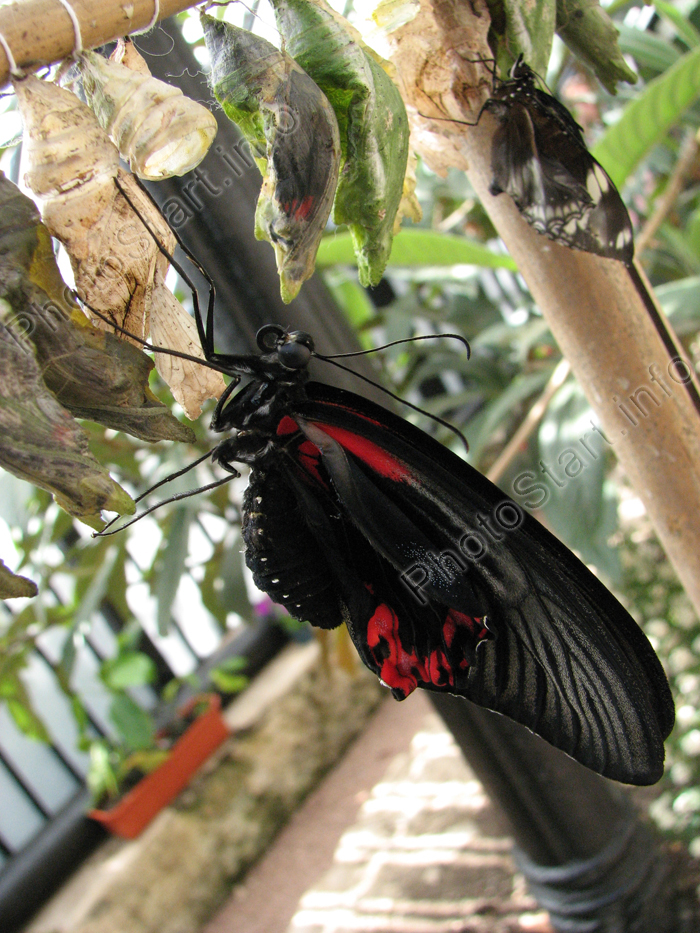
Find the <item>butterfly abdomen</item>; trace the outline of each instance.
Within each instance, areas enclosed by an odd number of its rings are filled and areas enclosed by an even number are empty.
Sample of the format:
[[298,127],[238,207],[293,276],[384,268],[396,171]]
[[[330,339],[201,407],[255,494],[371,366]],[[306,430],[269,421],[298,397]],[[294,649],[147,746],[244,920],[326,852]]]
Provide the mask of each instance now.
[[245,559],[257,587],[269,595],[273,601],[284,606],[293,617],[323,628],[335,628],[342,620],[342,611],[337,594],[333,588],[331,571],[316,540],[310,533],[298,502],[291,489],[275,470],[253,469],[243,501],[242,533],[246,548]]

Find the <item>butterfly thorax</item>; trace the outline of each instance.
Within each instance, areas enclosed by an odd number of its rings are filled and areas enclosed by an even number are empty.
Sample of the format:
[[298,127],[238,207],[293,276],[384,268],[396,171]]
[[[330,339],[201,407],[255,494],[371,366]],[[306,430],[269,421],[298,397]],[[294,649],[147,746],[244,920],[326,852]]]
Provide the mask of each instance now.
[[278,448],[278,426],[287,413],[305,399],[304,385],[309,379],[308,366],[313,350],[313,343],[309,335],[302,332],[288,332],[276,326],[271,326],[259,332],[258,341],[260,348],[269,351],[260,356],[238,358],[232,363],[233,387],[237,385],[240,374],[253,375],[252,380],[230,398],[226,392],[216,407],[211,426],[218,433],[237,431],[234,436],[223,441],[216,447],[212,455],[212,460],[226,467],[235,462],[257,465]]

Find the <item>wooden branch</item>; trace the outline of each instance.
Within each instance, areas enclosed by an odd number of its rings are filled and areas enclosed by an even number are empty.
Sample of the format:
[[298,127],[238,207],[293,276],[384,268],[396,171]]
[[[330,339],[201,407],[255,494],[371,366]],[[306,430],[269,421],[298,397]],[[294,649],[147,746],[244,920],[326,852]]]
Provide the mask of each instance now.
[[[22,70],[33,71],[72,56],[76,47],[75,27],[69,12],[60,0],[16,0],[0,7],[0,35],[8,46],[17,66]],[[156,0],[117,0],[111,3],[104,0],[68,0],[79,24],[83,49],[90,49],[128,34],[145,29],[153,21]],[[193,0],[160,0],[158,7],[158,21],[193,5]],[[8,59],[0,41],[0,88],[8,84],[10,73]]]

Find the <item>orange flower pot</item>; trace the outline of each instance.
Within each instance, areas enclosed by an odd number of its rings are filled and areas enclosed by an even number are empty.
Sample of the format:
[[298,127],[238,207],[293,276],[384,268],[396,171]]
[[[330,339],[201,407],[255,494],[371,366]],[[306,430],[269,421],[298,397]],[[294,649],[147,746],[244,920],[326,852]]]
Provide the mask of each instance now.
[[[111,808],[106,810],[96,809],[89,811],[88,816],[101,823],[112,833],[123,838],[130,839],[137,837],[162,808],[168,805],[188,783],[199,767],[224,740],[229,733],[220,711],[221,699],[217,694],[208,697],[209,703],[208,709],[197,718],[174,744],[166,761],[143,779]],[[179,713],[186,716],[198,698],[194,698]]]

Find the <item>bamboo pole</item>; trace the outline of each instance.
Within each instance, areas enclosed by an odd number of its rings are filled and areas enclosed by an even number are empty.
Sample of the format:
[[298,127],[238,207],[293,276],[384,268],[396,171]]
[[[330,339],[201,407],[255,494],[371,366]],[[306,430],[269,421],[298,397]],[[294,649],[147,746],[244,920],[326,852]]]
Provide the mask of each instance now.
[[[76,51],[77,41],[75,25],[67,4],[72,11],[79,26],[82,49],[90,49],[131,33],[144,30],[158,21],[192,6],[194,0],[117,0],[113,3],[101,0],[56,0],[16,0],[0,7],[0,35],[7,45],[18,68],[33,71],[69,57]],[[0,88],[9,82],[10,66],[7,54],[0,39]]]

